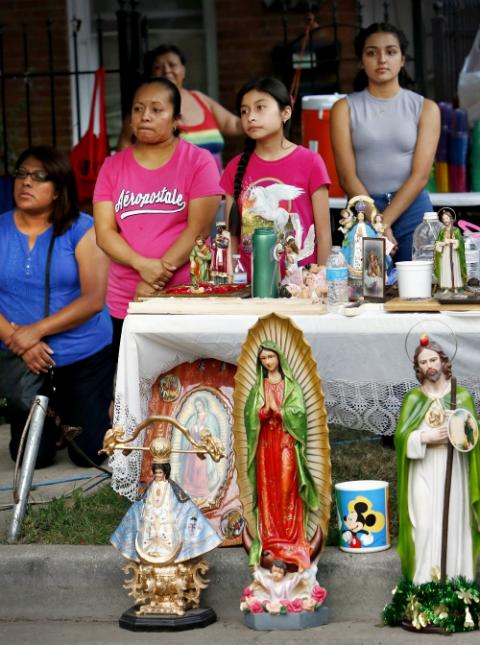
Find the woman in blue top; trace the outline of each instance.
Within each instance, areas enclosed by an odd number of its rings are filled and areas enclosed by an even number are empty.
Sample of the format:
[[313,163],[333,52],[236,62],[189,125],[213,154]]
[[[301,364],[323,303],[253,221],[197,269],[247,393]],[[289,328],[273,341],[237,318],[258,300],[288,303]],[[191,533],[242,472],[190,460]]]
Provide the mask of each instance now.
[[[53,366],[52,390],[47,393],[62,426],[82,427],[76,443],[87,456],[97,464],[104,459],[96,454],[102,446],[103,435],[110,425],[108,410],[112,395],[111,320],[104,306],[108,261],[96,244],[92,217],[78,211],[74,177],[67,157],[53,148],[43,146],[26,149],[16,162],[14,189],[15,208],[0,216],[0,352],[9,349],[21,357],[32,372],[43,373]],[[36,467],[49,466],[55,454],[58,432],[51,418],[47,417]],[[10,404],[5,415],[11,426],[10,451],[12,458],[16,458],[20,437],[26,417],[25,411],[13,408]],[[49,315],[45,316],[44,302],[47,252],[52,236],[54,240],[50,271]],[[78,465],[92,465],[69,445],[70,458]]]

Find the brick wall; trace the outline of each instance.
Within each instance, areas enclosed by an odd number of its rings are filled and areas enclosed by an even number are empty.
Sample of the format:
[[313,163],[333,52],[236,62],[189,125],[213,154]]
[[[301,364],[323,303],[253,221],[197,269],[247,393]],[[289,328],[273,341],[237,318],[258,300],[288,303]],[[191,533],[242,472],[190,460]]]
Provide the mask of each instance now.
[[[8,147],[10,164],[28,144],[28,133],[27,86],[30,93],[31,145],[52,144],[50,80],[44,77],[30,77],[27,85],[23,77],[25,66],[22,22],[24,22],[28,41],[28,63],[27,70],[31,73],[48,72],[48,61],[47,18],[52,19],[53,51],[53,65],[56,70],[68,71],[68,30],[65,0],[15,0],[10,2],[4,1],[0,10],[0,23],[3,29],[3,53],[5,74],[20,74],[16,79],[5,78],[5,92]],[[55,77],[55,105],[57,128],[57,145],[60,149],[69,150],[71,143],[71,114],[69,81],[68,77]],[[0,136],[0,155],[3,155],[3,142]]]
[[[282,13],[268,9],[262,0],[217,0],[216,5],[220,97],[222,104],[233,110],[237,91],[249,78],[274,72],[273,51],[275,46],[283,43],[283,28]],[[22,21],[26,21],[29,49],[29,71],[34,72],[46,71],[48,67],[48,52],[46,18],[53,19],[53,38],[54,68],[67,71],[68,67],[68,46],[69,30],[65,0],[3,0],[0,10],[0,24],[3,28],[5,74],[24,73]],[[28,145],[27,126],[27,99],[23,77],[5,80],[6,91],[8,147],[10,160],[15,159],[19,152]],[[32,140],[33,145],[52,143],[51,111],[49,78],[34,78],[29,79]],[[356,23],[355,0],[339,0],[337,18],[340,24],[339,31],[340,52],[342,60],[339,70],[341,82],[339,90],[350,91],[352,79],[356,71],[352,43]],[[55,82],[56,99],[57,145],[60,149],[69,150],[71,143],[71,111],[69,77],[56,77]],[[304,33],[305,13],[291,10],[288,14],[288,41]],[[320,24],[330,24],[332,20],[331,0],[324,0],[316,16]],[[227,160],[242,147],[242,142],[228,142],[225,156]],[[320,33],[325,40],[333,40],[333,30],[328,27]],[[299,140],[299,109],[292,138]],[[2,140],[0,136],[0,160],[3,155]]]
[[[272,73],[274,69],[273,52],[275,46],[283,43],[283,26],[282,13],[267,8],[262,0],[217,0],[216,7],[220,101],[227,108],[234,110],[236,93],[245,82],[254,77]],[[356,73],[357,65],[354,60],[353,43],[353,36],[356,31],[356,0],[342,0],[338,3],[337,20],[341,25],[338,31],[342,61],[339,70],[341,82],[338,89],[346,92],[351,91],[351,82]],[[288,15],[288,41],[292,40],[304,33],[305,26],[305,14],[299,11],[289,10]],[[331,0],[325,0],[316,14],[319,25],[331,24],[332,20]],[[229,141],[224,156],[227,160],[242,147],[242,143]],[[327,28],[320,33],[327,40],[332,40],[333,32],[332,28]],[[291,138],[298,140],[299,136],[298,115]]]

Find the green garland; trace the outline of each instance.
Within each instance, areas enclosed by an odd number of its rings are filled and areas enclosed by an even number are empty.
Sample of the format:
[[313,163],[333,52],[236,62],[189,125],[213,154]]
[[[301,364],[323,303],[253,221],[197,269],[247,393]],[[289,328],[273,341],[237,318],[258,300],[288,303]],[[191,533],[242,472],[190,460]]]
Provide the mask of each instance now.
[[387,604],[382,612],[383,620],[386,625],[395,626],[399,625],[404,621],[408,621],[418,630],[431,625],[438,627],[450,633],[471,631],[480,629],[480,587],[475,581],[468,581],[462,577],[449,579],[442,585],[437,577],[432,582],[416,585],[404,578],[392,592],[393,596],[391,603]]

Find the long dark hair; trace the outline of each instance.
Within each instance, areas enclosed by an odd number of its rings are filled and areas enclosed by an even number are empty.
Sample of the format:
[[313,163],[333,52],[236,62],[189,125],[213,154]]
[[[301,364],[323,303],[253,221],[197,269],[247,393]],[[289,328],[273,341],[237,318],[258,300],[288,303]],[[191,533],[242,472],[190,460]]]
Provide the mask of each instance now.
[[52,212],[50,217],[53,227],[53,233],[57,236],[66,232],[79,217],[78,196],[73,171],[67,155],[50,146],[38,146],[28,148],[21,153],[14,166],[17,171],[27,158],[32,157],[41,163],[50,180],[55,185],[56,198],[52,203]]
[[183,65],[186,66],[187,62],[186,56],[180,48],[173,44],[161,44],[154,49],[146,52],[143,59],[144,75],[148,77],[152,75],[153,68],[156,58],[162,55],[170,53],[177,55]]
[[[381,23],[374,23],[363,29],[361,29],[355,38],[354,43],[355,54],[361,62],[366,41],[370,35],[378,33],[389,33],[395,36],[398,41],[402,55],[406,56],[408,45],[408,41],[403,31],[389,23],[379,22]],[[368,78],[365,70],[361,69],[357,74],[353,82],[353,87],[354,91],[361,91],[368,86]],[[401,67],[398,78],[400,86],[407,89],[411,89],[415,84],[404,67]]]
[[[161,77],[153,77],[150,76],[146,77],[142,77],[136,87],[133,99],[135,99],[135,96],[140,87],[147,85],[156,84],[167,90],[170,104],[172,105],[173,111],[173,118],[177,119],[181,117],[181,97],[180,92],[175,84],[168,79]],[[175,136],[179,136],[179,131],[177,127],[174,131]],[[132,110],[133,108],[134,100],[132,102]]]
[[[254,90],[268,94],[277,102],[280,111],[292,106],[292,102],[291,97],[285,85],[279,80],[273,77],[261,77],[247,82],[239,91],[236,98],[236,110],[239,116],[243,98],[248,92]],[[240,214],[238,208],[238,200],[241,194],[243,178],[245,174],[247,166],[256,144],[254,140],[247,136],[245,140],[244,151],[239,161],[234,180],[234,191],[232,207],[229,214],[228,223],[228,227],[231,234],[239,236],[241,227]],[[283,126],[285,134],[289,129],[289,120]]]

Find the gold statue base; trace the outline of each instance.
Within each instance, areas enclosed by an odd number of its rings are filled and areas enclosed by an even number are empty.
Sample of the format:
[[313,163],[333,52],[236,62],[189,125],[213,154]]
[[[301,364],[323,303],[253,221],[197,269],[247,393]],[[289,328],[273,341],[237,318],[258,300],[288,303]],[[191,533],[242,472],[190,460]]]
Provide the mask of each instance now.
[[199,608],[201,590],[207,588],[208,580],[204,577],[208,570],[208,564],[205,559],[199,558],[176,564],[153,564],[143,560],[139,563],[129,562],[122,570],[132,576],[126,579],[124,586],[135,600],[137,604],[125,612],[119,620],[120,627],[134,631],[186,630],[206,626],[216,621],[216,614],[211,608]]
[[125,580],[124,586],[137,603],[135,612],[139,615],[165,614],[183,616],[187,610],[200,607],[200,592],[208,586],[208,580],[204,577],[208,570],[208,563],[203,559],[198,558],[181,563],[168,565],[160,564],[153,564],[143,560],[139,563],[129,562],[122,570],[127,574],[131,574],[131,578]]

